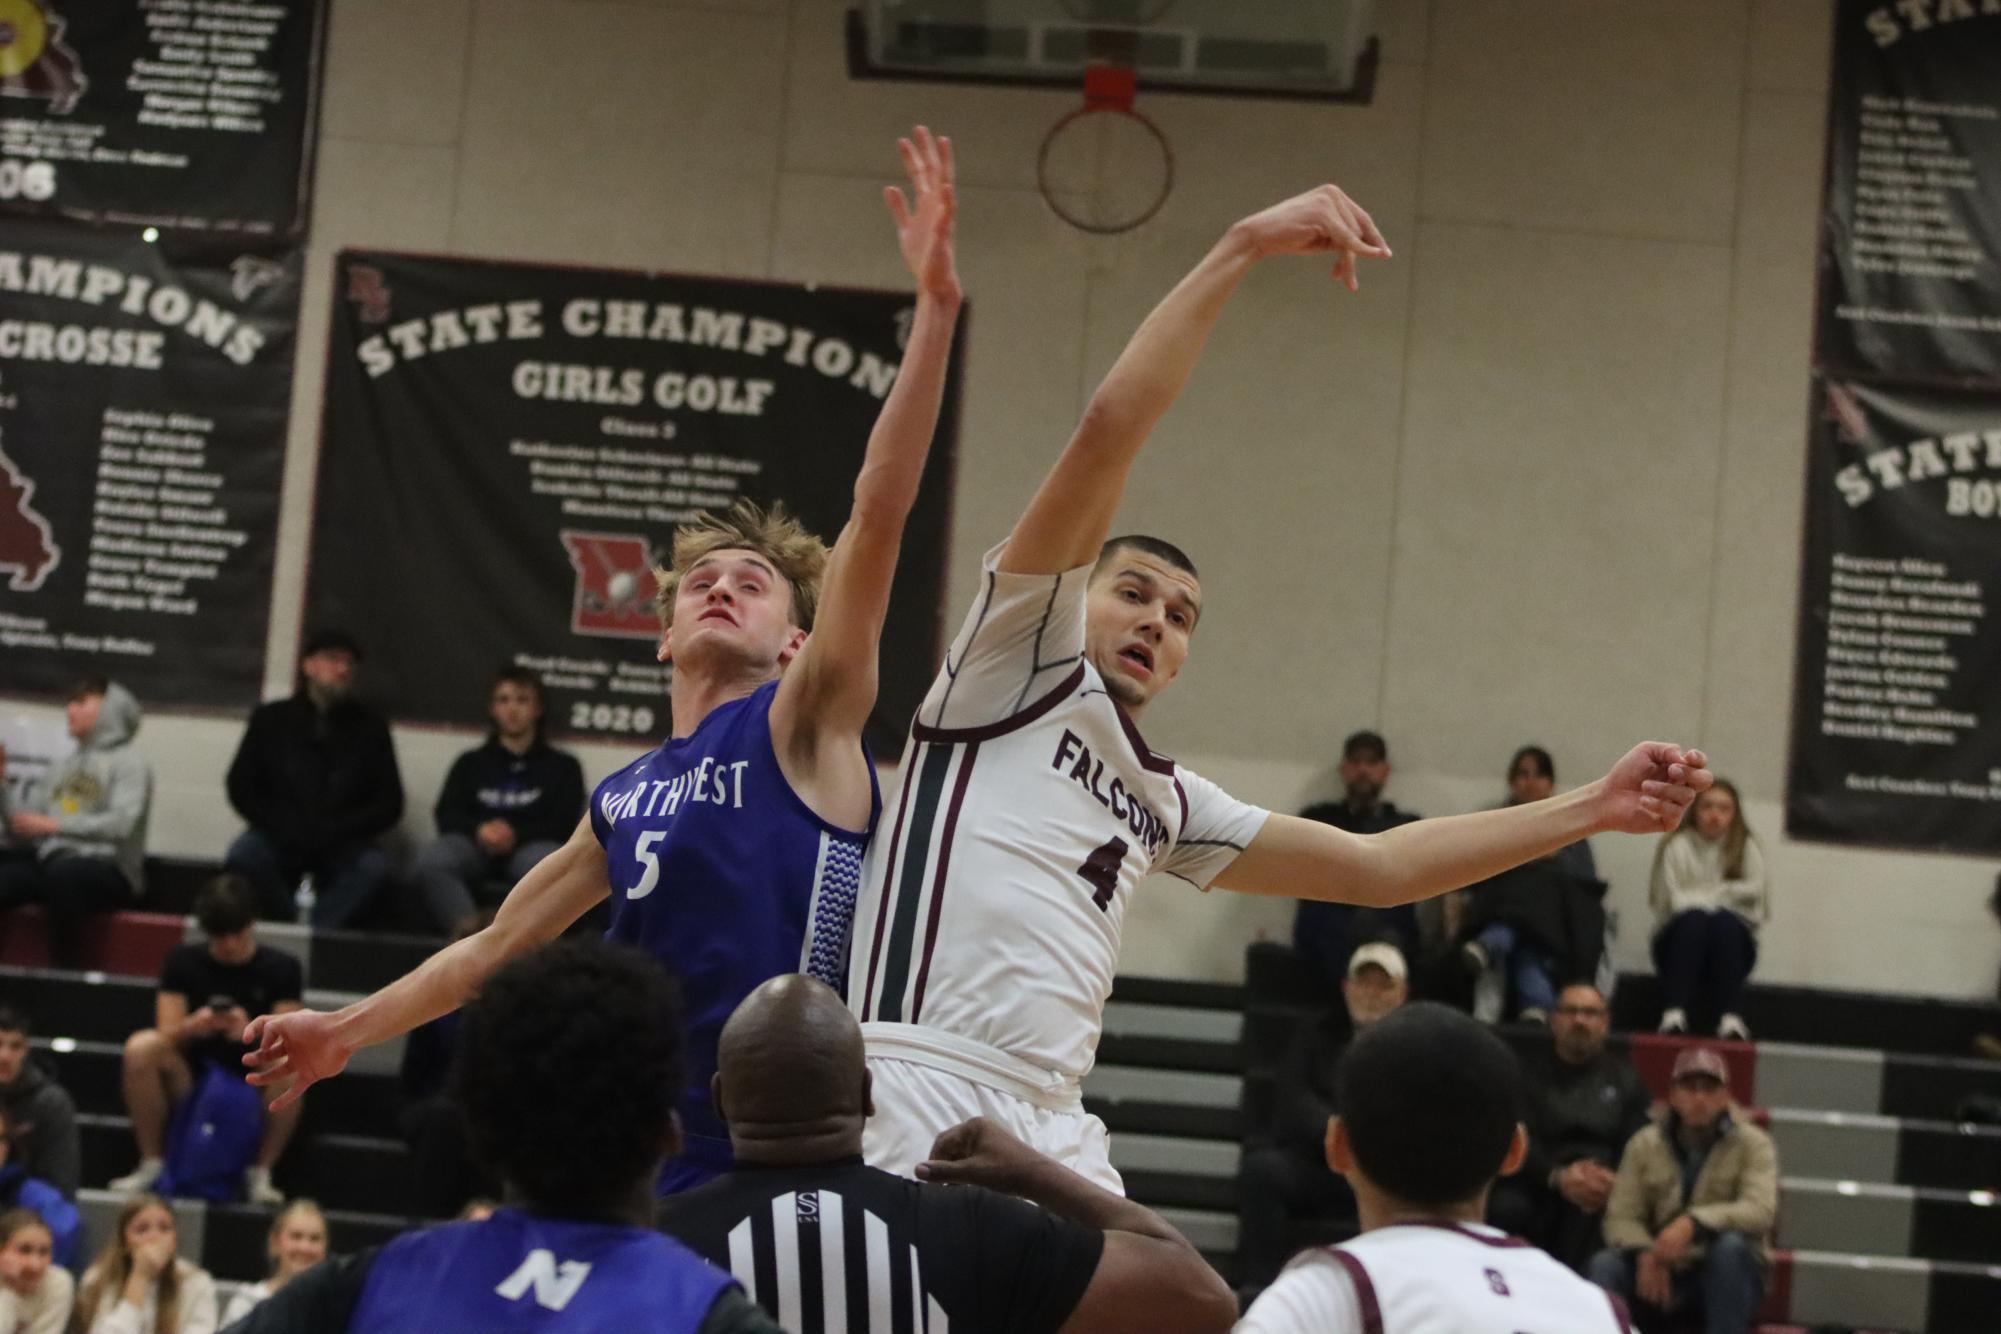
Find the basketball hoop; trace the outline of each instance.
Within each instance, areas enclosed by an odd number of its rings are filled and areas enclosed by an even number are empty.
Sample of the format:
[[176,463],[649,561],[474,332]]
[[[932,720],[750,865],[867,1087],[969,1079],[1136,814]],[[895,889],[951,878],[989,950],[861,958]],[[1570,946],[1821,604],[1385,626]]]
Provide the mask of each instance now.
[[[1086,66],[1084,81],[1084,105],[1065,113],[1043,138],[1038,157],[1038,184],[1045,201],[1059,218],[1082,231],[1101,235],[1119,234],[1137,228],[1155,216],[1171,194],[1174,178],[1174,156],[1168,140],[1155,121],[1133,107],[1137,86],[1135,71],[1128,65],[1100,62]],[[1136,199],[1105,204],[1104,171],[1096,172],[1098,207],[1088,211],[1067,200],[1052,184],[1052,162],[1058,155],[1059,139],[1094,117],[1114,118],[1101,124],[1138,132],[1138,138],[1157,150],[1160,163],[1157,185],[1150,189],[1142,188]]]

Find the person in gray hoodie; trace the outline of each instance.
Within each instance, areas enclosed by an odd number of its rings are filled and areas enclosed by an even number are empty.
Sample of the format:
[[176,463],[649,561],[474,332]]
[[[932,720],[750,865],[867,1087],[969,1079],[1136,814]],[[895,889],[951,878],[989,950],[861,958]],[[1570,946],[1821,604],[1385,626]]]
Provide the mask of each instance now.
[[[1,811],[13,840],[28,850],[0,864],[0,909],[31,901],[45,904],[50,912],[52,960],[61,968],[80,964],[82,927],[88,915],[130,906],[139,896],[152,783],[151,769],[132,743],[142,718],[139,703],[128,690],[101,677],[87,677],[73,688],[67,706],[68,730],[79,746],[72,755],[55,763],[23,800]],[[4,752],[0,752],[0,775],[4,775]]]

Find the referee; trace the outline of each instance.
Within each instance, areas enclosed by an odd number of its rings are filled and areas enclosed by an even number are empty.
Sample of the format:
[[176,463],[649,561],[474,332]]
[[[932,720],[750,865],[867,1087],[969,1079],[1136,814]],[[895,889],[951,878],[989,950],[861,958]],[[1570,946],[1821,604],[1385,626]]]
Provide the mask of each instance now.
[[1188,1242],[1154,1212],[1102,1190],[984,1120],[972,1120],[941,1135],[919,1183],[863,1165],[863,1121],[873,1110],[860,1028],[836,992],[807,977],[793,974],[764,983],[741,1004],[722,1032],[713,1094],[731,1133],[736,1169],[716,1181],[661,1202],[661,1228],[730,1272],[784,1329],[800,1334],[1050,1334],[1058,1330],[1189,1334],[1229,1330],[1237,1312],[1231,1292]]

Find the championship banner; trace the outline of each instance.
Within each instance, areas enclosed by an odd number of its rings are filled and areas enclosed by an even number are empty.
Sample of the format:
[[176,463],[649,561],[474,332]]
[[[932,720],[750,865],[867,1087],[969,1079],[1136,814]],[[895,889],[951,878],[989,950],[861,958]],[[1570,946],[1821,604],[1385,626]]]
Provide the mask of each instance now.
[[[548,685],[547,727],[556,734],[656,744],[670,729],[651,566],[665,561],[676,525],[700,510],[723,511],[739,498],[784,504],[829,543],[845,523],[866,441],[896,375],[914,298],[896,293],[346,251],[338,260],[306,625],[348,628],[363,642],[366,691],[402,721],[483,728],[490,677],[509,663],[538,669]],[[937,665],[958,390],[956,358],[928,468],[906,531],[882,648],[879,701],[866,735],[879,756],[893,757]]]
[[2001,851],[2001,515],[2001,396],[1895,390],[1826,380],[1816,386],[1786,828],[1794,837],[1991,855]]
[[292,235],[304,230],[325,12],[322,0],[0,0],[0,208],[105,223]]
[[1823,225],[1816,365],[1830,373],[1900,378],[1942,383],[2001,385],[2001,5],[1988,0],[1841,0],[1837,13]]
[[81,674],[102,673],[127,684],[145,706],[243,707],[256,703],[261,685],[301,273],[298,251],[218,247],[214,238],[170,237],[149,245],[135,234],[13,220],[0,225],[0,692],[55,695]]

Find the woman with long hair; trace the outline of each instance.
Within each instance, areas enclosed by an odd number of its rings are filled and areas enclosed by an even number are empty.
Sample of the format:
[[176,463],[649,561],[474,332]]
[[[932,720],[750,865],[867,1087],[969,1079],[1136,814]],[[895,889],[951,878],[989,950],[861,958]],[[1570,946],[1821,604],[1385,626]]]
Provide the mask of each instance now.
[[1769,889],[1761,848],[1746,823],[1736,787],[1719,777],[1710,789],[1697,797],[1685,826],[1664,838],[1656,851],[1649,896],[1657,924],[1652,949],[1663,992],[1662,1033],[1688,1032],[1692,1010],[1718,1014],[1717,1036],[1744,1041],[1751,1035],[1741,1015],[1743,988],[1757,958],[1757,933],[1770,916]]
[[13,1208],[0,1215],[0,1334],[63,1334],[71,1315],[75,1283],[67,1271],[53,1263],[54,1238],[47,1224],[30,1208]]
[[225,1327],[232,1325],[298,1275],[324,1259],[328,1252],[328,1232],[326,1220],[318,1204],[311,1199],[299,1198],[290,1202],[275,1216],[267,1238],[269,1276],[262,1282],[239,1289],[231,1300],[221,1322]]
[[161,1196],[144,1192],[129,1199],[118,1214],[112,1236],[80,1281],[76,1305],[76,1326],[81,1334],[213,1334],[218,1326],[215,1283],[207,1272],[176,1255],[177,1234],[174,1213]]

